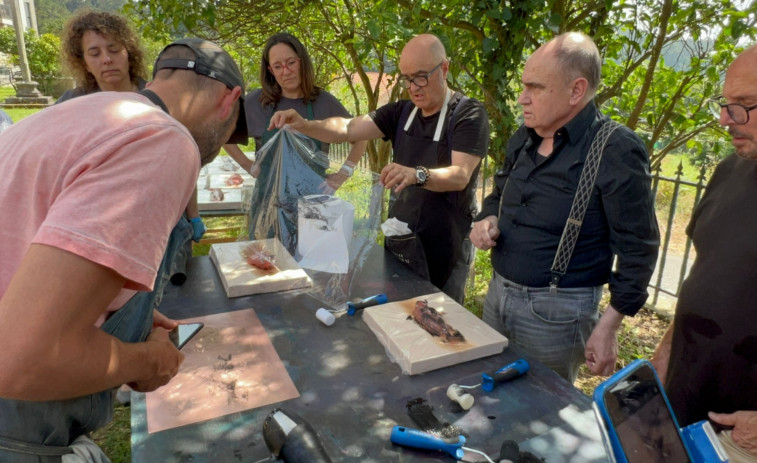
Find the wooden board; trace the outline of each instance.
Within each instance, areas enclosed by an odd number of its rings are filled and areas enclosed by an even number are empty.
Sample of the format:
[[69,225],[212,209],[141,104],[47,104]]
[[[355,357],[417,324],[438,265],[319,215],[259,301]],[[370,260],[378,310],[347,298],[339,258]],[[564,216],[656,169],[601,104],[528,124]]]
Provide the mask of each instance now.
[[203,211],[234,210],[242,211],[242,201],[243,191],[241,188],[231,189],[221,189],[224,193],[224,199],[221,201],[215,201],[211,200],[211,191],[204,189],[198,189],[198,210]]
[[[413,375],[500,353],[508,344],[508,339],[496,331],[445,294],[440,292],[401,301],[388,303],[363,310],[363,319],[386,349],[394,362],[398,363],[405,374]],[[462,342],[446,342],[437,336],[433,336],[411,318],[417,300],[426,300],[429,306],[439,311],[447,324],[461,333],[466,339]]]
[[275,270],[262,270],[249,265],[241,254],[243,248],[253,242],[246,241],[212,244],[209,255],[220,276],[228,297],[236,297],[261,293],[272,292],[295,289],[311,286],[312,282],[310,278],[283,246],[277,238],[259,240],[274,256]]
[[[245,190],[251,191],[255,183],[255,179],[228,156],[218,156],[209,164],[201,168],[197,181],[198,199],[198,207],[200,211],[215,211],[224,210],[243,211],[242,205],[245,200]],[[210,188],[220,188],[224,194],[224,201],[212,201]],[[233,186],[227,185],[226,182],[233,173],[242,176],[243,184]]]

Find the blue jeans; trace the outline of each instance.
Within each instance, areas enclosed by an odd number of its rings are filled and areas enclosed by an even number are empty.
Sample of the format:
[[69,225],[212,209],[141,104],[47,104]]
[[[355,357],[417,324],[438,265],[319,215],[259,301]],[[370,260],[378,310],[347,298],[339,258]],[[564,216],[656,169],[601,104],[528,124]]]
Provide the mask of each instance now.
[[[93,431],[107,424],[112,418],[115,389],[67,400],[40,402],[20,401],[0,398],[0,463],[44,463],[61,461],[59,456],[43,456],[45,451],[55,454],[56,450],[62,450],[79,436]],[[138,292],[126,304],[107,319],[100,329],[125,342],[143,342],[152,330],[153,311],[159,303],[165,286],[169,280],[177,252],[192,235],[192,226],[183,216],[172,231],[151,292]]]
[[586,343],[598,319],[598,306],[602,293],[602,286],[581,288],[557,288],[556,294],[552,295],[549,287],[535,288],[520,285],[506,279],[494,272],[484,304],[483,320],[492,327],[507,337],[510,341],[523,348],[530,357],[539,361],[554,370],[564,378],[573,383],[576,378],[580,365],[584,362],[584,351]]

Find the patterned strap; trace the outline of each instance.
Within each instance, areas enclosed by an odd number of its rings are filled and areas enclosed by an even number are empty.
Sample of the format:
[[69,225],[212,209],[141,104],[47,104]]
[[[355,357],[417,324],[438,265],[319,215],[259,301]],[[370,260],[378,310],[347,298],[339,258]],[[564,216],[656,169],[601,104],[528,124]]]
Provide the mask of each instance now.
[[550,289],[554,295],[560,280],[566,271],[575,247],[595,182],[603,152],[610,135],[621,125],[615,121],[609,120],[603,123],[595,136],[589,149],[585,164],[580,177],[577,189],[571,208],[570,213],[565,225],[551,269]]

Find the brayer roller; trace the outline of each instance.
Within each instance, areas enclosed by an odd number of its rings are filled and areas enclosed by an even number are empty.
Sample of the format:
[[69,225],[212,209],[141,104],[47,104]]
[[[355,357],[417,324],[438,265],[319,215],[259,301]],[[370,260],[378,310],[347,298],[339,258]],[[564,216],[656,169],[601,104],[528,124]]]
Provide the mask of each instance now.
[[451,384],[447,390],[447,397],[451,400],[458,403],[464,410],[469,410],[473,405],[475,398],[470,394],[464,390],[480,387],[487,392],[491,392],[496,384],[508,381],[519,377],[526,373],[529,369],[529,365],[527,361],[522,358],[501,368],[490,374],[482,373],[482,382],[475,385],[463,385]]
[[385,294],[378,294],[373,296],[368,297],[361,300],[347,302],[347,311],[348,315],[353,315],[359,310],[369,307],[385,303],[389,300]]
[[519,359],[490,374],[483,374],[481,386],[484,391],[491,392],[496,384],[511,380],[521,376],[529,371],[529,365],[527,361],[523,359]]

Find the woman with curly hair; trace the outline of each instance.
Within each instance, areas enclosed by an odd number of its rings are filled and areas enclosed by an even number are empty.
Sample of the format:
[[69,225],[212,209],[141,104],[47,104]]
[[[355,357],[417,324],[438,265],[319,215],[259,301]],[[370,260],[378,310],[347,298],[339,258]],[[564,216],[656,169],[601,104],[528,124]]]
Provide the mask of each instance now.
[[76,88],[66,91],[57,102],[63,101],[79,96],[100,91],[138,91],[144,88],[145,82],[144,54],[140,47],[139,38],[123,17],[105,12],[85,11],[73,17],[67,24],[62,43],[62,52],[64,64],[76,81]]

